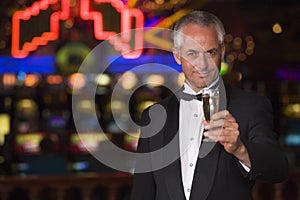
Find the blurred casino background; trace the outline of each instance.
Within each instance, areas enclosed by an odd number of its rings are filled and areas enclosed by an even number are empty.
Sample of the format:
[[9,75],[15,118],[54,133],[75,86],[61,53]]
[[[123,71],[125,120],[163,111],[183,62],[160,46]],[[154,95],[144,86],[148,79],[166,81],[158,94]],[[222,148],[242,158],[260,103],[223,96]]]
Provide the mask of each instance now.
[[[155,28],[164,28],[171,29],[174,23],[183,15],[195,9],[201,9],[215,13],[224,23],[227,34],[225,40],[227,50],[225,59],[222,65],[221,74],[225,80],[238,87],[269,97],[273,105],[275,117],[275,130],[279,133],[280,143],[287,153],[291,170],[289,179],[282,184],[270,185],[259,182],[255,187],[254,196],[256,200],[263,199],[300,199],[298,192],[300,187],[298,170],[300,163],[300,37],[300,1],[294,0],[116,0],[0,0],[0,7],[0,171],[1,175],[0,184],[1,199],[129,199],[132,180],[131,174],[118,172],[97,161],[91,153],[109,139],[120,148],[135,152],[138,135],[138,130],[135,126],[127,128],[131,136],[122,131],[113,117],[112,110],[118,113],[126,113],[129,108],[129,114],[123,114],[120,118],[124,126],[132,120],[138,123],[142,110],[171,93],[164,85],[181,86],[183,76],[180,68],[174,61],[169,51],[171,47],[168,36]],[[123,56],[112,62],[113,58],[120,55],[120,48],[117,41],[109,41],[116,53],[107,58],[110,65],[104,73],[79,73],[78,69],[88,54],[99,44],[123,28],[144,28],[143,34],[134,34],[125,45],[136,51],[132,54]],[[67,175],[38,176],[31,173],[29,169],[30,162],[37,157],[41,156],[39,144],[43,137],[49,137],[54,141],[56,153],[62,156],[67,162]],[[85,133],[78,136],[72,113],[72,105],[84,114],[82,123],[87,127]],[[112,99],[112,92],[117,82],[125,93],[132,95],[128,104],[121,98]],[[72,104],[72,96],[85,94],[91,85],[95,88],[95,102],[85,98]],[[170,66],[165,70],[158,65],[150,65],[135,71],[134,68],[150,62]],[[143,50],[138,49],[147,44],[153,47]],[[96,110],[97,115],[96,119],[88,114]],[[99,123],[104,131],[99,133],[97,129]],[[143,86],[136,88],[143,82]],[[126,20],[121,20],[122,15]]]

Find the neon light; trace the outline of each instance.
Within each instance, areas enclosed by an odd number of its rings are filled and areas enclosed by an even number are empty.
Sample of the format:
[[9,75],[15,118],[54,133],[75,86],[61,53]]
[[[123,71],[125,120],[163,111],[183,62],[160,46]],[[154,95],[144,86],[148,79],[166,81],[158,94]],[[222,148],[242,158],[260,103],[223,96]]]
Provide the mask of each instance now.
[[46,45],[50,41],[57,40],[59,33],[59,20],[65,20],[69,17],[70,9],[70,4],[69,0],[61,0],[61,11],[54,12],[50,17],[50,32],[45,32],[39,36],[33,37],[32,41],[24,43],[20,49],[20,20],[28,21],[33,16],[37,16],[41,10],[47,10],[50,5],[57,4],[59,0],[41,0],[41,1],[33,3],[33,5],[23,11],[18,11],[13,15],[12,24],[12,56],[18,58],[23,58],[28,56],[29,52],[36,50],[38,46],[42,45]]
[[165,28],[169,28],[180,18],[184,15],[192,11],[191,9],[183,9],[178,11],[172,15],[168,17],[167,17],[161,21],[155,26],[158,28],[152,28],[148,29],[145,33],[145,41],[146,41],[159,47],[165,50],[170,51],[172,51],[171,50],[173,46],[172,41],[171,43],[169,39],[166,40],[160,36],[156,36],[160,33],[166,30],[165,29]]
[[14,73],[24,72],[27,73],[38,73],[45,74],[54,73],[55,71],[55,63],[56,65],[55,57],[51,56],[29,56],[25,58],[16,58],[9,56],[0,56],[0,74],[7,73],[5,72]]
[[166,18],[164,17],[155,17],[155,16],[151,18],[146,21],[145,20],[144,27],[154,27],[158,25],[156,24],[158,24],[164,19]]
[[[82,19],[87,20],[94,20],[94,34],[96,39],[101,40],[108,40],[114,46],[116,50],[121,52],[122,56],[126,58],[135,58],[139,57],[142,53],[143,47],[143,29],[144,17],[142,12],[138,9],[133,8],[129,8],[125,5],[124,5],[122,1],[118,0],[94,0],[95,2],[100,3],[110,3],[117,11],[121,13],[121,32],[120,37],[116,36],[117,33],[112,31],[105,31],[103,28],[103,16],[101,12],[95,11],[90,10],[90,0],[81,0],[80,9],[80,15]],[[130,47],[129,43],[131,39],[131,32],[132,26],[131,19],[135,18],[136,22],[136,26],[134,42],[134,49],[130,51]]]
[[[181,65],[177,64],[174,59],[172,54],[170,52],[169,54],[152,56],[153,55],[142,55],[136,59],[132,59],[128,65],[128,59],[124,58],[125,57],[120,58],[117,56],[110,56],[106,58],[106,62],[111,63],[113,63],[108,67],[108,72],[117,73],[122,73],[127,71],[131,71],[135,73],[163,73],[167,73],[171,72],[175,70],[179,72],[183,72],[182,71]],[[137,67],[145,63],[152,63],[149,65],[143,65],[143,67]],[[164,65],[169,66],[166,68],[162,68],[161,64],[162,65]],[[159,63],[160,64],[155,64],[155,63]]]
[[[80,0],[80,17],[84,20],[94,20],[94,34],[96,39],[101,40],[109,40],[112,45],[126,58],[136,58],[142,54],[143,46],[143,29],[144,17],[142,12],[138,9],[134,8],[130,8],[120,0],[93,0],[98,3],[110,3],[121,15],[121,33],[119,38],[113,39],[112,36],[115,38],[117,33],[112,31],[105,31],[103,24],[104,17],[101,12],[90,10],[90,0]],[[36,50],[41,45],[45,45],[50,41],[57,40],[59,35],[59,20],[68,20],[70,13],[70,0],[60,0],[61,11],[53,12],[50,17],[50,32],[44,32],[39,36],[33,37],[32,41],[26,41],[20,48],[20,25],[21,20],[25,21],[30,20],[31,17],[39,15],[41,10],[46,10],[50,7],[48,6],[57,4],[59,0],[43,0],[36,2],[30,7],[23,11],[18,11],[13,15],[12,36],[12,56],[18,58],[23,58],[28,56],[29,52]],[[131,40],[131,29],[135,28],[134,48],[131,51],[129,43]],[[132,27],[132,18],[134,18],[136,27]]]
[[80,7],[80,17],[85,20],[94,20],[94,34],[97,40],[104,40],[116,34],[117,33],[112,32],[108,32],[103,30],[103,14],[97,11],[90,11],[90,0],[81,0]]
[[126,5],[131,8],[132,8],[136,5],[137,1],[138,0],[128,0],[127,4]]

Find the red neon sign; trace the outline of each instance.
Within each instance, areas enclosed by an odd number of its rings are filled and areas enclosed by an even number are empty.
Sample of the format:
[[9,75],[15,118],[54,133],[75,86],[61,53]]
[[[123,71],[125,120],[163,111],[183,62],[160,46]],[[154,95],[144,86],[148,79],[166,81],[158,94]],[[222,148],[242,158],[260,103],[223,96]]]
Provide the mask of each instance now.
[[[103,40],[107,40],[113,45],[116,50],[121,52],[122,56],[126,58],[136,58],[140,56],[142,52],[143,46],[143,28],[144,18],[143,14],[139,9],[133,8],[129,8],[125,5],[124,5],[122,1],[118,0],[94,0],[95,2],[100,3],[110,3],[117,11],[121,13],[121,32],[120,37],[114,36],[118,33],[112,31],[108,32],[103,30],[103,16],[101,12],[95,11],[89,11],[90,5],[90,0],[81,0],[81,4],[80,13],[81,18],[85,20],[94,20],[94,34],[96,39]],[[128,44],[131,39],[131,32],[132,26],[131,19],[135,18],[136,22],[136,26],[134,42],[134,50],[130,50],[130,45]]]
[[[93,0],[97,3],[110,3],[121,15],[121,32],[120,37],[116,36],[117,32],[107,31],[104,30],[103,21],[104,17],[101,12],[90,10],[90,0],[80,0],[80,17],[84,20],[94,20],[94,35],[97,40],[108,40],[115,48],[118,51],[126,58],[136,58],[141,55],[143,47],[143,28],[144,18],[143,14],[139,9],[133,8],[129,8],[123,4],[121,0]],[[39,36],[35,37],[29,42],[25,42],[20,49],[20,20],[28,21],[33,16],[39,15],[40,11],[48,9],[50,5],[57,4],[59,0],[42,0],[35,3],[29,8],[23,11],[17,11],[13,17],[12,52],[12,56],[19,58],[22,58],[28,56],[29,52],[36,50],[38,46],[45,45],[50,41],[57,40],[59,35],[59,21],[68,19],[70,12],[70,4],[69,0],[61,0],[61,11],[52,13],[50,20],[50,32],[45,32]],[[135,19],[136,31],[135,29],[134,47],[131,51],[129,43],[131,41],[131,37],[132,21],[133,17]]]
[[61,11],[53,12],[50,18],[50,32],[45,32],[41,35],[33,38],[31,42],[25,42],[20,49],[20,24],[21,20],[27,21],[33,16],[39,15],[40,11],[48,9],[50,5],[57,4],[59,0],[43,0],[33,3],[32,6],[23,11],[18,11],[13,15],[12,24],[12,57],[23,58],[28,56],[29,52],[36,50],[38,46],[42,45],[46,45],[50,41],[57,40],[59,33],[59,20],[65,20],[69,18],[69,0],[61,0]]

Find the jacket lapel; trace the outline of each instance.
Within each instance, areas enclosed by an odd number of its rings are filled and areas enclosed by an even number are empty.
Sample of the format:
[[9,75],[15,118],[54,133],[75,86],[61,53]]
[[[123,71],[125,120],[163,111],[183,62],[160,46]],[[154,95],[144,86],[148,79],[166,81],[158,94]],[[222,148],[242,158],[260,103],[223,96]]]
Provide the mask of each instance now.
[[[172,149],[174,152],[171,153],[177,155],[177,159],[169,165],[163,169],[165,176],[165,181],[168,192],[171,200],[181,200],[185,199],[185,197],[183,191],[181,171],[180,155],[179,144],[179,136],[178,132],[179,122],[179,102],[175,95],[173,95],[168,104],[166,110],[167,108],[167,119],[164,131],[164,138],[163,140],[164,146],[170,143],[170,141],[174,140],[174,144],[175,144]],[[168,152],[164,151],[164,155],[163,156],[164,160],[169,160],[168,157],[169,157]]]
[[[217,171],[219,159],[220,154],[222,147],[220,143],[208,142],[204,142],[200,148],[196,168],[194,174],[192,189],[191,194],[191,200],[197,199],[202,200],[207,199],[208,196],[212,188],[215,178]],[[220,98],[220,102],[219,111],[227,109],[231,96],[231,87],[225,84],[221,78],[219,84]]]
[[[194,174],[192,189],[191,194],[191,200],[203,200],[207,199],[208,196],[212,188],[214,181],[217,169],[219,158],[220,150],[221,148],[219,143],[215,143],[213,148],[210,153],[205,156],[206,157],[200,158],[198,157],[196,168]],[[204,145],[209,145],[209,143],[207,144],[204,143]]]

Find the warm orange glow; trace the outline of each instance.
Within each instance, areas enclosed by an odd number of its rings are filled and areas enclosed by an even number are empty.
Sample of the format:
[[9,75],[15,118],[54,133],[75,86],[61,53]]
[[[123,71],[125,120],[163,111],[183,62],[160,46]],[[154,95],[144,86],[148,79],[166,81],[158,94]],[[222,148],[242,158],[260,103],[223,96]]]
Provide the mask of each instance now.
[[83,88],[86,84],[86,76],[85,78],[84,74],[79,73],[75,73],[71,75],[70,75],[68,79],[68,82],[71,88],[75,89],[79,89]]
[[61,6],[61,10],[53,13],[50,18],[50,32],[45,32],[39,36],[33,37],[32,41],[24,43],[24,44],[20,49],[20,24],[21,20],[25,21],[29,20],[33,16],[37,16],[41,10],[47,10],[49,7],[49,5],[57,4],[59,0],[40,0],[42,1],[34,2],[32,6],[28,8],[23,11],[18,11],[13,15],[12,24],[12,57],[23,58],[28,56],[29,52],[36,50],[38,46],[42,45],[46,45],[50,41],[57,40],[59,33],[59,20],[66,20],[69,16],[69,4],[70,4],[69,0],[60,0]]
[[35,74],[27,74],[24,82],[25,86],[30,87],[36,87],[38,84],[40,80],[38,76]]
[[279,23],[275,23],[272,28],[272,30],[275,34],[279,34],[282,33],[283,30],[282,29],[281,25]]
[[47,83],[51,85],[57,85],[62,83],[63,82],[63,78],[59,75],[49,75],[46,79]]
[[7,73],[3,75],[3,85],[6,86],[14,86],[16,83],[16,75],[14,74]]

